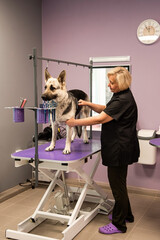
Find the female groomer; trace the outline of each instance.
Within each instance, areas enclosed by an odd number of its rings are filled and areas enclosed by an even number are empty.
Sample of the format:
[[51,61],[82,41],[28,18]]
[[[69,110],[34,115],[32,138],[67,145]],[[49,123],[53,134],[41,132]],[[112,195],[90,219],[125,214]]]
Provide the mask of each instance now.
[[115,67],[112,71],[108,72],[109,86],[111,91],[113,92],[113,96],[106,106],[96,104],[80,100],[78,105],[84,106],[84,105],[88,106],[93,110],[99,114],[95,116],[82,119],[70,119],[65,123],[72,127],[75,126],[85,126],[97,124],[102,124],[101,139],[101,147],[102,161],[103,165],[108,166],[108,176],[109,182],[115,201],[114,209],[112,213],[109,217],[113,222],[105,226],[99,228],[99,232],[105,234],[121,233],[125,233],[127,229],[126,222],[134,222],[134,217],[132,213],[127,190],[126,182],[128,166],[133,163],[138,161],[139,153],[139,145],[137,137],[136,125],[137,119],[137,108],[136,103],[132,94],[129,87],[131,83],[131,76],[129,72],[126,68],[120,67]]

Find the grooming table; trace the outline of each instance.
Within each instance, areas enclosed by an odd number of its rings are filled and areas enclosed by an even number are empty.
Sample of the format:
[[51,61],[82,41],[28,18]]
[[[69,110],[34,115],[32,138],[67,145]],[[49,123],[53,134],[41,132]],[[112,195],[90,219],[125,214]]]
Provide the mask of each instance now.
[[[62,152],[65,145],[65,139],[61,139],[56,142],[55,150],[47,153],[45,149],[50,143],[39,145],[38,152],[39,163],[38,170],[47,176],[51,181],[47,189],[39,203],[33,215],[17,225],[17,231],[8,229],[6,232],[6,237],[9,238],[21,240],[56,240],[58,239],[37,235],[29,232],[47,219],[57,220],[63,223],[67,222],[67,228],[62,232],[63,240],[71,240],[99,213],[106,214],[108,215],[113,209],[114,202],[108,199],[107,194],[97,185],[93,179],[94,176],[101,159],[101,154],[100,152],[101,148],[99,140],[90,140],[89,144],[84,144],[81,139],[75,139],[71,146],[71,154],[65,155]],[[67,214],[53,213],[49,208],[46,212],[43,209],[49,197],[56,185],[60,186],[64,191],[67,196],[72,196],[72,201],[76,200],[75,208]],[[18,167],[25,164],[29,164],[34,167],[35,163],[34,160],[35,148],[31,148],[14,153],[10,156],[15,160],[15,166]],[[66,172],[75,172],[85,181],[84,187],[81,188],[77,187],[70,187],[66,185],[64,174]],[[94,208],[90,211],[80,210],[84,201],[96,203]],[[94,161],[94,163],[89,174],[88,174],[83,170],[83,166],[88,161]],[[96,157],[91,157],[96,154]],[[52,173],[51,170],[55,170]]]
[[152,139],[148,142],[153,146],[154,146],[158,148],[160,148],[160,138],[155,138],[153,139]]

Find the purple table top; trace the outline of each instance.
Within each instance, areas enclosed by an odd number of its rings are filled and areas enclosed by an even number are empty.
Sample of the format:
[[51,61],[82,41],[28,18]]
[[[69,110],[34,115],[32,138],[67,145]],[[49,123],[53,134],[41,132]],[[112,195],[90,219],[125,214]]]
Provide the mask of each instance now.
[[155,139],[151,139],[149,142],[150,144],[156,147],[160,148],[160,138],[154,138]]
[[[77,161],[83,159],[100,151],[101,147],[100,140],[95,140],[93,139],[89,140],[89,144],[84,144],[82,140],[83,139],[75,139],[73,143],[71,143],[71,153],[66,155],[62,153],[65,146],[65,140],[67,139],[59,139],[61,140],[57,140],[56,145],[54,150],[49,152],[45,151],[45,148],[49,146],[51,144],[49,143],[44,144],[38,146],[38,156],[39,160],[47,161],[64,162]],[[35,158],[35,147],[17,152],[11,154],[11,157],[15,159],[26,159],[30,160]]]

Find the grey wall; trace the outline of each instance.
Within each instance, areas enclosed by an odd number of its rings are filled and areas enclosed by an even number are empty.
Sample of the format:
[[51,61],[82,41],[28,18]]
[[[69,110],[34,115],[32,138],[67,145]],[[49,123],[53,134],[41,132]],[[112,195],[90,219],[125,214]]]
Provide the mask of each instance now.
[[[13,118],[12,110],[7,110],[3,107],[10,106],[16,106],[20,104],[20,97],[28,98],[27,106],[34,106],[34,95],[33,72],[33,62],[28,59],[28,55],[32,53],[32,49],[36,47],[39,55],[41,55],[42,42],[41,31],[42,28],[41,23],[41,0],[0,0],[0,117],[1,115],[0,122],[0,192],[12,187],[25,180],[31,176],[31,168],[28,166],[17,168],[14,167],[14,162],[11,158],[10,155],[18,149],[23,149],[31,146],[32,141],[32,137],[34,133],[34,113],[29,110],[25,110],[25,123],[14,123],[12,119]],[[38,91],[40,97],[41,87],[41,63],[38,63]]]

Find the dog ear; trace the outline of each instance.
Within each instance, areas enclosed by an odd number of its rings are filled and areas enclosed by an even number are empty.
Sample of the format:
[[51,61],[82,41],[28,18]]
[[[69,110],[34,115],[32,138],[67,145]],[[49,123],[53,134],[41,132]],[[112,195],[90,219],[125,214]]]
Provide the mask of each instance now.
[[45,81],[47,82],[49,78],[51,78],[52,77],[48,71],[48,68],[46,66],[45,73]]
[[57,78],[61,86],[61,90],[62,89],[66,88],[66,71],[64,70],[59,74],[58,78]]

